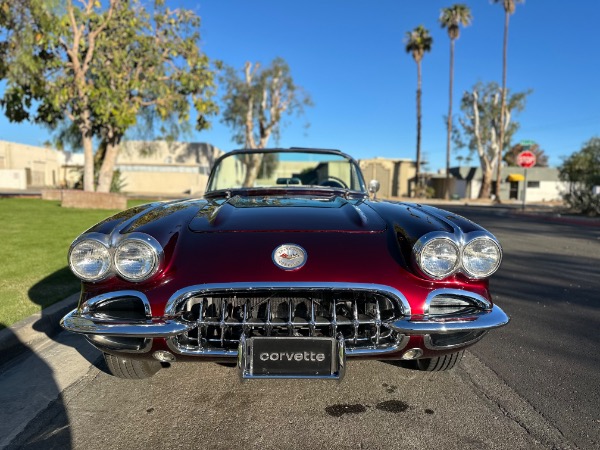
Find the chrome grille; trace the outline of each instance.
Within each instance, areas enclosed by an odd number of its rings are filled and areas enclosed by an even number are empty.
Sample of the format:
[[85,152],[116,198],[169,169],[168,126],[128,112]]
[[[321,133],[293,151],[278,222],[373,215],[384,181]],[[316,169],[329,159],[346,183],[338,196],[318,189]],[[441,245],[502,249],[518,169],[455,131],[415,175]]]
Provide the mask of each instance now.
[[192,354],[217,353],[236,353],[242,333],[248,338],[260,336],[333,337],[343,335],[348,353],[365,353],[381,351],[391,351],[397,348],[404,337],[391,330],[386,324],[402,317],[401,310],[396,300],[378,292],[362,290],[251,290],[232,292],[212,292],[208,295],[195,295],[180,301],[174,311],[179,320],[194,323],[195,327],[185,333],[172,338],[170,342],[178,352]]

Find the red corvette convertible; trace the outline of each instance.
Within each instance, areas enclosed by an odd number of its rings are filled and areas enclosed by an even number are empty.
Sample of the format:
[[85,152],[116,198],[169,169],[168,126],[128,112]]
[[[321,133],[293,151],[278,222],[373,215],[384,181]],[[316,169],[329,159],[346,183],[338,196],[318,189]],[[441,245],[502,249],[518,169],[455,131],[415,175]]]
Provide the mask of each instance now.
[[204,198],[154,203],[126,210],[99,223],[75,239],[68,253],[71,270],[83,281],[79,307],[62,319],[63,328],[83,335],[103,353],[110,372],[121,378],[145,378],[174,362],[187,360],[237,363],[241,378],[341,378],[353,358],[415,360],[419,370],[434,371],[451,369],[460,360],[465,348],[480,340],[491,329],[508,324],[508,316],[492,302],[487,279],[499,268],[502,252],[496,237],[466,218],[425,205],[371,200],[357,162],[340,151],[299,149],[235,150],[222,156],[214,166]]

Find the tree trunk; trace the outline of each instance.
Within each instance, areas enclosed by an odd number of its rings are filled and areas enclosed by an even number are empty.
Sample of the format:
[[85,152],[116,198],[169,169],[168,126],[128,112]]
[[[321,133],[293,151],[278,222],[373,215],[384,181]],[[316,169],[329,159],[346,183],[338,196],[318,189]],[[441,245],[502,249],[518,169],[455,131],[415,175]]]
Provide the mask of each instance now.
[[82,144],[84,155],[83,188],[87,192],[95,192],[95,182],[94,159],[93,144],[91,126],[90,114],[88,110],[84,110],[81,117],[81,122],[78,123],[78,128],[81,134],[82,140]]
[[494,168],[493,162],[490,161],[485,154],[480,154],[480,164],[482,171],[482,181],[480,189],[478,199],[490,199],[492,180],[493,176]]
[[82,143],[84,154],[83,190],[87,192],[95,192],[94,166],[94,161],[93,146],[92,137],[86,133],[82,131]]
[[454,47],[455,41],[451,37],[450,42],[450,62],[449,105],[447,125],[446,161],[446,177],[444,197],[447,201],[450,197],[450,169],[451,147],[452,123],[453,83],[454,55]]
[[246,173],[244,178],[243,187],[248,188],[254,187],[254,184],[258,175],[259,169],[262,162],[262,154],[251,154],[243,161],[246,168]]
[[505,128],[506,106],[506,89],[507,67],[507,50],[508,40],[509,20],[510,14],[508,10],[505,10],[504,38],[503,49],[503,64],[502,87],[502,97],[501,102],[499,144],[497,159],[496,186],[495,187],[495,201],[501,203],[500,195],[501,175],[501,171],[502,153],[504,148]]
[[[252,65],[250,62],[246,62],[245,67],[245,80],[248,92],[247,107],[245,122],[245,148],[252,149],[256,147],[253,130],[254,130],[254,120],[253,116],[254,112],[254,98],[252,94],[252,82],[253,76]],[[259,64],[257,63],[254,67],[254,71],[258,70]]]
[[487,166],[482,172],[482,183],[480,189],[478,199],[489,199],[491,192],[491,187],[493,171],[492,167]]
[[421,62],[417,61],[418,80],[418,84],[416,97],[417,107],[417,137],[416,160],[416,190],[415,194],[419,197],[423,195],[422,191],[421,172],[421,120],[422,116],[421,109]]
[[120,139],[114,139],[106,143],[106,151],[99,171],[97,192],[101,192],[106,193],[110,192],[117,157],[120,146]]

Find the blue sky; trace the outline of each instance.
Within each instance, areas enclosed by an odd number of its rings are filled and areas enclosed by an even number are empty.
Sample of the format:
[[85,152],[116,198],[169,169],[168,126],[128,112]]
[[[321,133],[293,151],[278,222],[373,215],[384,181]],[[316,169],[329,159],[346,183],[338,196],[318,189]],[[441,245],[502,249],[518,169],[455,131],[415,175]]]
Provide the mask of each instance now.
[[[415,109],[416,65],[404,48],[405,33],[421,23],[428,28],[434,39],[432,52],[425,55],[423,62],[423,134],[422,149],[432,171],[445,167],[445,124],[443,119],[448,107],[449,39],[438,23],[440,8],[452,5],[453,1],[363,0],[311,0],[293,1],[271,0],[170,0],[170,4],[194,9],[202,18],[202,47],[209,56],[241,69],[245,61],[268,63],[279,55],[290,64],[295,81],[311,95],[315,105],[307,109],[304,117],[287,117],[279,146],[338,148],[357,157],[415,158],[416,144],[416,114]],[[551,165],[559,165],[564,157],[581,148],[582,143],[600,134],[600,36],[598,29],[600,2],[593,0],[562,1],[556,0],[526,0],[511,17],[508,62],[508,87],[513,91],[532,89],[525,111],[515,118],[522,125],[514,140],[536,140],[549,156]],[[479,81],[501,81],[504,12],[502,7],[485,0],[466,0],[474,19],[471,26],[463,29],[456,44],[454,106],[457,114],[460,95]],[[38,145],[48,138],[47,131],[36,126],[11,124],[2,116],[0,120],[0,139]],[[211,130],[189,136],[187,140],[209,142],[224,150],[236,148],[229,130],[214,117]],[[453,152],[453,165],[457,155],[466,156],[467,151]]]

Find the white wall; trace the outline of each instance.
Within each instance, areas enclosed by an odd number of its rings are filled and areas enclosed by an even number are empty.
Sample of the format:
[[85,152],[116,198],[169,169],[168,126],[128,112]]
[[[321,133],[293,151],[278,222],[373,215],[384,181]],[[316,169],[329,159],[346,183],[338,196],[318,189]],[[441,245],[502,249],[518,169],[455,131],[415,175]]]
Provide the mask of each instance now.
[[21,189],[23,190],[27,188],[26,181],[26,171],[23,169],[0,169],[0,188],[15,189]]
[[[562,200],[562,193],[568,191],[568,184],[564,182],[548,181],[540,181],[540,185],[539,188],[528,187],[526,193],[526,201],[528,202]],[[523,182],[520,182],[520,188],[522,189]],[[522,198],[520,194],[518,198]]]

